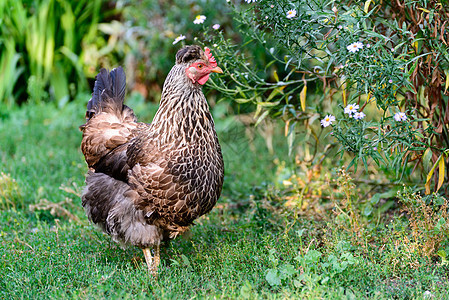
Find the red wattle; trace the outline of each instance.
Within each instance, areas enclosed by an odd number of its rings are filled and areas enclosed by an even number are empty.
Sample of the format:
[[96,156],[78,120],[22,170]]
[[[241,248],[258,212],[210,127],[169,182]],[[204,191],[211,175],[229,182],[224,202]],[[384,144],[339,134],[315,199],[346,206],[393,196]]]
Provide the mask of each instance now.
[[198,83],[202,85],[204,85],[207,81],[209,79],[209,75],[211,74],[208,74],[198,79]]

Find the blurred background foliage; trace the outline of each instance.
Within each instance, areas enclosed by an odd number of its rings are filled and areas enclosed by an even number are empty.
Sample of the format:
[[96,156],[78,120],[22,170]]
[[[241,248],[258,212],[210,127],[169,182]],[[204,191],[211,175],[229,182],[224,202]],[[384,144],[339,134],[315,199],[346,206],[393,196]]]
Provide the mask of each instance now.
[[110,16],[114,10],[104,12],[102,8],[104,4],[101,0],[85,1],[63,1],[47,0],[37,1],[17,0],[19,1],[7,0],[0,2],[0,65],[1,69],[0,80],[0,96],[1,102],[9,106],[15,103],[19,104],[27,101],[34,102],[54,101],[62,105],[74,97],[77,92],[87,90],[87,75],[84,69],[84,58],[89,45],[100,43],[97,38],[98,24]]
[[[294,177],[323,167],[337,173],[335,166],[348,168],[353,165],[356,179],[372,185],[410,183],[423,190],[425,182],[427,193],[438,191],[448,194],[444,178],[449,178],[447,160],[449,143],[448,122],[449,55],[447,45],[448,33],[445,25],[449,21],[447,1],[398,1],[394,3],[367,1],[298,1],[152,0],[129,1],[5,0],[0,3],[0,101],[3,108],[28,103],[52,102],[61,107],[83,93],[90,93],[95,76],[101,67],[110,68],[123,64],[126,70],[131,103],[142,115],[144,102],[158,102],[165,77],[173,64],[176,51],[184,44],[200,43],[210,47],[226,74],[220,77],[213,77],[205,87],[215,114],[222,117],[217,121],[218,130],[226,130],[231,122],[243,123],[248,129],[256,124],[256,129],[265,139],[268,152],[276,159],[276,147],[273,143],[273,136],[284,135],[290,154],[289,163],[278,162],[280,181],[295,182]],[[348,103],[357,103],[366,114],[373,116],[371,122],[346,118],[342,111]],[[319,120],[329,113],[336,115],[338,121],[331,130],[320,127]],[[345,47],[356,40],[372,46],[351,56]],[[394,123],[392,116],[397,111],[407,112],[409,119],[404,123]],[[206,15],[204,24],[193,24],[196,15]],[[294,19],[286,18],[287,10],[296,10]],[[187,38],[175,44],[175,39],[182,34]],[[246,134],[250,139],[254,130],[247,130]],[[360,161],[364,170],[355,168]],[[151,117],[148,112],[144,119],[149,122]],[[215,24],[221,25],[218,30],[211,28]]]
[[46,102],[53,101],[61,105],[75,98],[78,93],[90,91],[95,76],[101,67],[112,68],[118,65],[125,65],[128,77],[129,89],[138,92],[147,100],[158,101],[161,87],[174,62],[174,56],[181,45],[173,45],[174,39],[181,34],[186,35],[190,44],[198,34],[201,27],[192,23],[197,14],[207,14],[209,20],[213,20],[228,28],[233,28],[229,5],[224,1],[159,1],[153,0],[131,1],[112,1],[98,0],[88,1],[50,0],[31,1],[27,0],[6,0],[0,2],[0,95],[1,103],[9,106],[26,102]]

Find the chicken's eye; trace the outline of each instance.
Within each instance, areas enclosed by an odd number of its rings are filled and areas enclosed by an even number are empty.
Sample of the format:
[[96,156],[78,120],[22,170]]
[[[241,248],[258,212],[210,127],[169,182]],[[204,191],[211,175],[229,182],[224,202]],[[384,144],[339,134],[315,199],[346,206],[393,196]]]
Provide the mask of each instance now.
[[205,66],[202,64],[198,64],[197,67],[199,69],[201,69]]

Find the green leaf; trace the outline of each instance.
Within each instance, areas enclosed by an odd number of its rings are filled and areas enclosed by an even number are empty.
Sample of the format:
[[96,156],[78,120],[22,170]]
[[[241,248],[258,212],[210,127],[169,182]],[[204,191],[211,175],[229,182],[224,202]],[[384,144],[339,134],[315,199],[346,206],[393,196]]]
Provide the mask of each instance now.
[[314,264],[318,263],[322,255],[323,254],[319,251],[315,250],[309,250],[304,257],[305,262],[308,264]]
[[181,254],[181,258],[183,262],[183,265],[189,268],[190,269],[192,268],[191,264],[187,256],[183,254]]
[[444,72],[446,77],[445,82],[445,89],[444,93],[446,93],[449,86],[449,70],[445,70]]
[[442,228],[440,227],[442,227],[446,224],[446,220],[442,217],[441,217],[435,226],[435,229],[439,232],[440,232]]
[[443,250],[439,250],[437,253],[437,255],[441,257],[442,259],[442,266],[448,265],[449,264],[447,258],[447,253]]
[[447,253],[443,250],[439,250],[437,253],[437,255],[438,255],[443,258],[446,258],[447,257]]
[[252,290],[253,288],[252,286],[248,280],[245,280],[245,282],[242,286],[240,290],[240,298],[245,299],[250,299],[252,294]]
[[290,264],[284,264],[279,267],[279,271],[287,277],[290,277],[295,274],[298,273],[298,269],[297,271],[294,266]]
[[[268,102],[272,99],[277,95],[282,92],[282,90],[286,87],[284,86],[280,86],[282,87],[278,87],[274,89],[273,90],[270,94],[266,100]],[[276,104],[277,105],[279,102],[276,103]]]
[[381,195],[380,193],[375,193],[377,194],[374,194],[370,200],[370,203],[373,205],[377,204],[379,202]]
[[295,128],[296,122],[293,122],[289,127],[288,136],[287,134],[288,151],[288,155],[290,156],[292,152],[294,144],[295,137],[296,135]]
[[257,127],[260,123],[261,122],[264,120],[269,113],[269,111],[265,111],[262,115],[259,116],[254,126]]
[[298,288],[299,288],[303,285],[301,281],[300,280],[296,280],[296,278],[293,282],[295,287]]
[[240,104],[246,103],[251,101],[251,99],[243,98],[234,98],[234,101]]
[[302,237],[305,231],[305,229],[300,229],[296,231],[296,234],[299,236],[297,237]]
[[363,214],[366,216],[372,215],[371,214],[373,210],[373,206],[372,208],[371,204],[368,203],[365,207],[363,211]]
[[178,261],[174,259],[170,259],[171,263],[171,265],[176,266],[181,266],[181,265]]
[[266,278],[267,282],[272,286],[277,286],[281,284],[281,281],[279,277],[279,273],[278,270],[274,269],[269,269],[269,270],[265,278]]

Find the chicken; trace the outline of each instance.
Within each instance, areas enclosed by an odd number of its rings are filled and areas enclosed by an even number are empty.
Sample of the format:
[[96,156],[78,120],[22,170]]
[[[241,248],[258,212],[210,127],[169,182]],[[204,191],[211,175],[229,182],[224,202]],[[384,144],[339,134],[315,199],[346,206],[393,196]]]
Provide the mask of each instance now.
[[97,225],[117,242],[142,248],[148,268],[153,274],[157,274],[161,241],[172,239],[186,231],[195,219],[209,212],[218,200],[223,185],[224,167],[221,150],[208,104],[201,88],[208,80],[211,72],[222,73],[209,49],[194,45],[183,48],[176,53],[176,63],[169,73],[164,84],[160,106],[151,124],[138,122],[133,110],[123,104],[126,84],[125,74],[121,66],[109,72],[103,68],[97,76],[92,96],[87,105],[86,123],[80,127],[83,134],[81,148],[89,168],[82,197],[82,204],[90,221]]

